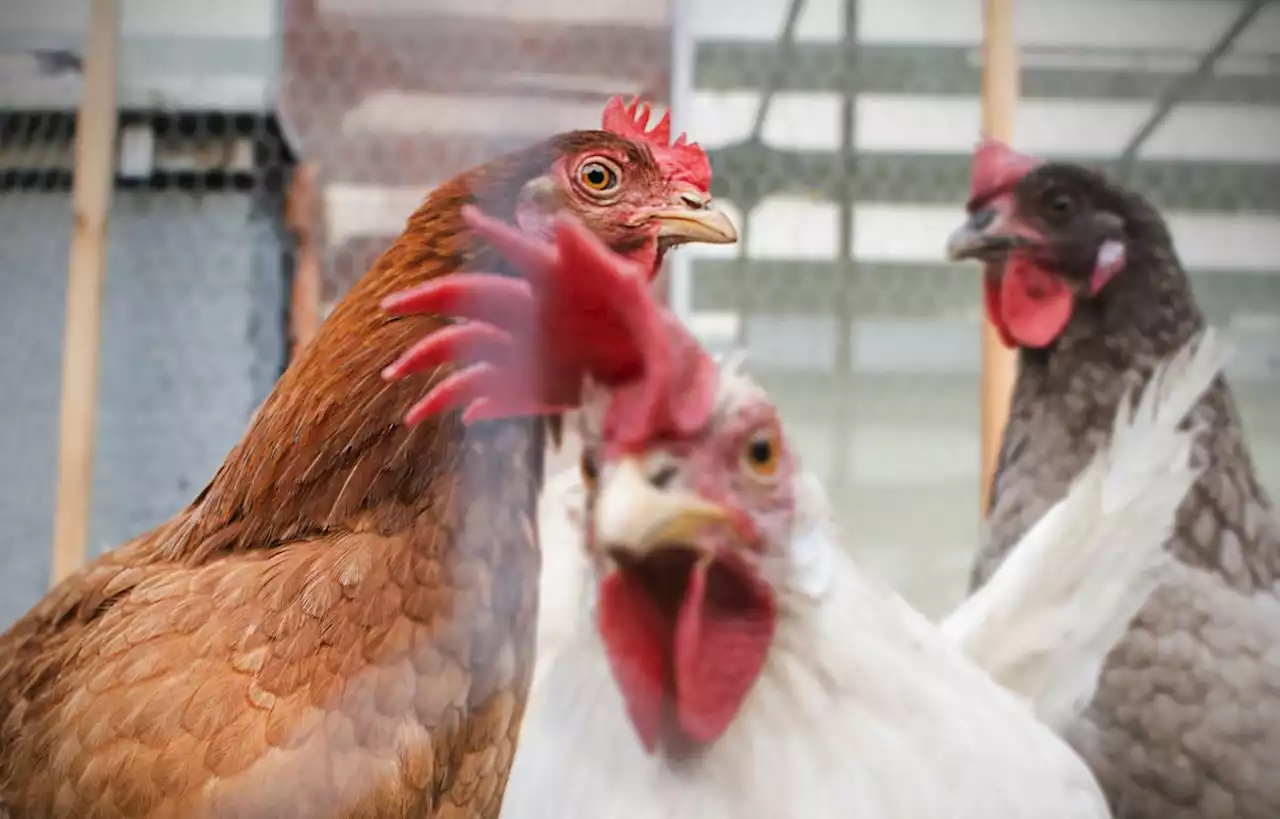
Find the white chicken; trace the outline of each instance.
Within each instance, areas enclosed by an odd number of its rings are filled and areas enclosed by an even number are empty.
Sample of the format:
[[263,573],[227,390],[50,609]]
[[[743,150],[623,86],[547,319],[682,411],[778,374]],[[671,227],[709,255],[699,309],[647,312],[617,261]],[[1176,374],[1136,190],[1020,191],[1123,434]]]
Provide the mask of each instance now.
[[[584,337],[576,367],[612,388],[584,412],[587,553],[592,579],[570,637],[551,661],[527,711],[501,814],[508,819],[627,819],[754,817],[964,819],[1102,819],[1110,815],[1100,788],[1080,757],[1022,702],[964,654],[988,652],[994,666],[1017,674],[1017,663],[974,636],[1001,622],[1028,582],[1026,575],[1008,581],[1015,592],[967,609],[948,635],[858,568],[839,544],[824,503],[804,479],[767,393],[735,368],[721,370],[645,289],[640,275],[577,224],[559,223],[553,248],[494,220],[473,220],[527,274],[524,282],[477,274],[434,297],[433,308],[463,303],[453,292],[471,288],[473,299],[456,309],[474,321],[459,331],[508,363],[523,353],[533,371],[542,366],[537,347],[518,334],[557,321]],[[1089,496],[1111,524],[1143,518],[1151,529],[1167,526],[1195,475],[1189,463],[1192,432],[1178,430],[1186,410],[1221,370],[1222,352],[1209,340],[1153,382],[1137,413],[1117,417],[1118,444],[1094,472]],[[519,385],[522,406],[542,405],[543,384],[563,383],[560,373]],[[454,388],[446,396],[485,402],[485,393]],[[532,325],[511,306],[524,299],[540,321]],[[1159,545],[1138,562],[1159,575]],[[504,301],[501,310],[480,311],[477,296]],[[1047,634],[1034,632],[1024,643],[1035,651]],[[455,384],[479,383],[461,372]]]
[[[1049,696],[1050,720],[1090,698],[1106,650],[1064,650],[1074,635],[1062,616],[1017,623],[1015,610],[1054,612],[1084,584],[1105,590],[1107,568],[1140,585],[1137,597],[1121,587],[1069,607],[1077,615],[1117,602],[1133,615],[1159,580],[1162,540],[1194,475],[1188,465],[1191,433],[1176,431],[1183,415],[1220,369],[1219,349],[1209,342],[1148,392],[1134,418],[1119,417],[1115,448],[1103,454],[1047,523],[1024,542],[1023,560],[1008,562],[1005,589],[968,602],[938,630],[886,588],[859,571],[838,543],[816,483],[799,474],[766,394],[741,373],[721,370],[714,415],[699,440],[655,445],[587,468],[600,476],[591,508],[593,575],[609,604],[588,593],[571,636],[550,664],[531,702],[502,814],[506,819],[713,817],[1107,817],[1109,811],[1091,774],[1072,750],[955,648],[965,649],[1013,688],[1035,693],[1051,683],[1026,668],[1071,672],[1063,662],[1043,664],[1042,654],[1084,658],[1066,705]],[[583,431],[589,457],[608,449],[597,428]],[[699,523],[735,520],[710,540],[694,535]],[[652,628],[609,625],[613,619],[660,617]],[[1075,545],[1112,544],[1107,552],[1069,551]],[[652,676],[636,666],[655,659],[665,668]],[[1128,621],[1112,617],[1111,639],[1118,639]],[[653,698],[660,698],[663,714],[653,717]],[[702,601],[690,588],[705,583]],[[1129,533],[1141,542],[1118,544]]]
[[[1056,730],[1063,728],[1093,698],[1105,656],[1161,581],[1169,564],[1159,546],[1175,523],[1170,513],[1184,491],[1174,472],[1160,471],[1165,464],[1147,457],[1151,446],[1169,444],[1150,437],[1170,435],[1169,420],[1200,393],[1165,395],[1170,383],[1187,390],[1199,390],[1203,375],[1221,367],[1228,350],[1209,330],[1192,368],[1185,360],[1171,361],[1168,370],[1182,376],[1148,391],[1134,421],[1126,422],[1133,408],[1126,403],[1116,418],[1116,439],[1075,482],[1066,496],[1023,537],[999,582],[987,583],[939,624],[942,632],[998,683],[1025,700],[1042,721]],[[593,580],[584,544],[585,489],[579,467],[562,470],[545,486],[539,509],[540,540],[543,550],[536,669],[533,686],[536,691],[561,648],[574,634]],[[821,520],[837,544],[841,538],[824,489],[815,475],[803,471],[800,476],[809,517]],[[1138,494],[1135,502],[1114,500],[1127,490]],[[724,366],[734,370],[744,361],[741,352]]]

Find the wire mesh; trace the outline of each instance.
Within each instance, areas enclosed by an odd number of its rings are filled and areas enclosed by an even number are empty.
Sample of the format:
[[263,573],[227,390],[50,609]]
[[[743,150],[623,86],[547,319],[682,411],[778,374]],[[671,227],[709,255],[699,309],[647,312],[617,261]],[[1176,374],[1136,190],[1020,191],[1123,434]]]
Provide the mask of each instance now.
[[[117,183],[109,221],[90,554],[111,548],[165,520],[192,500],[233,446],[285,365],[291,346],[314,330],[313,311],[322,316],[400,231],[405,218],[432,187],[470,165],[554,132],[598,125],[602,105],[611,94],[641,94],[666,102],[671,35],[666,4],[548,0],[401,2],[394,0],[235,0],[213,5],[187,0],[132,0],[124,7],[119,50]],[[0,570],[7,579],[0,601],[0,624],[28,610],[47,588],[54,499],[61,344],[72,216],[70,195],[75,113],[81,87],[88,4],[21,0],[0,16],[0,273],[0,452]]]
[[[979,530],[979,292],[977,267],[944,263],[942,249],[968,195],[968,155],[979,133],[981,4],[918,0],[692,0],[690,17],[696,57],[689,129],[712,153],[717,196],[741,214],[743,242],[736,248],[696,248],[684,286],[693,322],[713,345],[746,344],[752,363],[779,400],[809,464],[824,477],[857,554],[930,614],[942,613],[961,595]],[[1209,320],[1228,329],[1242,348],[1232,373],[1254,450],[1270,486],[1280,485],[1276,416],[1280,301],[1280,212],[1276,63],[1280,7],[1260,11],[1201,82],[1182,83],[1250,3],[1119,2],[1080,8],[1048,0],[1015,4],[1022,72],[1015,148],[1117,171],[1121,154],[1168,89],[1190,86],[1137,151],[1130,181],[1166,213]]]
[[[91,557],[149,529],[189,503],[217,468],[284,366],[287,349],[285,330],[291,244],[280,215],[292,164],[289,151],[267,107],[272,51],[270,8],[264,3],[234,2],[209,10],[148,1],[127,4],[117,62],[119,123],[116,176],[106,240],[92,507],[88,550]],[[5,579],[0,602],[0,623],[8,623],[29,608],[48,588],[57,460],[59,396],[69,244],[75,219],[71,204],[76,108],[81,91],[88,3],[8,3],[0,21],[0,462],[0,571]]]
[[[110,228],[93,547],[112,546],[169,516],[198,490],[239,435],[281,368],[314,285],[321,316],[388,244],[427,190],[463,168],[553,131],[594,126],[607,96],[641,93],[667,103],[675,56],[688,52],[693,68],[671,91],[683,127],[712,154],[716,195],[742,228],[738,247],[682,249],[672,297],[710,347],[747,346],[752,368],[777,397],[808,464],[824,478],[858,555],[932,613],[956,600],[978,532],[978,291],[976,270],[942,262],[942,246],[966,196],[969,153],[979,128],[981,4],[938,0],[438,0],[237,0],[220,4],[138,0],[126,22],[121,56],[121,163]],[[0,569],[16,578],[0,605],[0,622],[23,612],[45,587],[53,494],[59,353],[70,216],[69,183],[81,28],[50,23],[67,4],[29,3],[0,27],[0,159],[5,191],[0,198],[0,453]],[[1279,8],[1264,9],[1138,151],[1131,179],[1167,213],[1209,319],[1231,330],[1242,348],[1233,373],[1258,461],[1272,487],[1280,477],[1276,376],[1280,363],[1280,155]],[[1152,0],[1091,4],[1087,11],[1066,0],[1019,3],[1023,98],[1017,126],[1018,148],[1112,168],[1162,92],[1199,61],[1245,4]],[[313,256],[318,280],[293,282]]]
[[308,162],[314,164],[323,195],[323,304],[329,307],[402,229],[404,219],[430,189],[459,172],[501,152],[560,131],[597,127],[605,99],[615,94],[642,94],[666,103],[671,41],[666,4],[593,3],[588,0],[493,0],[477,3],[450,0],[434,3],[286,0],[282,106],[286,121]]
[[[134,114],[122,118],[122,139],[150,142],[147,175],[120,179],[113,197],[106,253],[90,542],[91,555],[112,547],[164,520],[190,501],[212,474],[283,367],[287,245],[278,216],[285,173],[279,139],[261,118],[202,114]],[[0,309],[0,450],[6,454],[0,461],[0,561],[8,589],[22,590],[0,598],[0,621],[19,615],[48,585],[57,447],[60,365],[70,237],[74,220],[69,193],[74,122],[62,112],[11,112],[0,115],[4,191],[0,198],[0,275],[4,281]]]

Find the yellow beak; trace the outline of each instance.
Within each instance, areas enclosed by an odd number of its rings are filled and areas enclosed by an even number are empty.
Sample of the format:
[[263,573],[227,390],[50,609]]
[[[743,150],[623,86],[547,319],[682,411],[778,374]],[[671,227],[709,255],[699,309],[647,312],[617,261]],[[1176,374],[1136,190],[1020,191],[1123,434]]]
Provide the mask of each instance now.
[[709,525],[728,523],[729,517],[723,509],[692,494],[679,490],[669,491],[658,488],[647,478],[638,458],[626,458],[601,483],[596,500],[594,522],[597,542],[607,549],[623,549],[638,555],[666,546],[697,547],[696,538]]
[[738,240],[738,232],[729,217],[695,191],[683,191],[675,196],[669,207],[653,212],[649,217],[659,223],[659,238],[676,243],[698,242],[716,244],[732,244]]

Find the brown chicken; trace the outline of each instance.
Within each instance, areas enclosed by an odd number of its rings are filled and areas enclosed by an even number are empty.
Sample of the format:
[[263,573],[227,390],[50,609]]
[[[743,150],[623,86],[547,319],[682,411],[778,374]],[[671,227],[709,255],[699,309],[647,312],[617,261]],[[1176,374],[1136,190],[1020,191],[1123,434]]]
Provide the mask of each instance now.
[[[971,579],[975,589],[986,581],[1027,528],[1065,493],[1071,481],[1108,439],[1111,419],[1124,392],[1148,378],[1156,364],[1202,331],[1204,322],[1164,221],[1152,205],[1134,193],[1079,165],[1039,162],[988,142],[976,154],[969,220],[950,239],[951,257],[984,260],[987,313],[1009,346],[1018,348],[1019,369],[992,494],[986,533]],[[1180,562],[1175,578],[1157,592],[1110,658],[1098,694],[1070,735],[1105,787],[1117,817],[1127,819],[1272,819],[1280,815],[1280,780],[1272,775],[1280,753],[1280,611],[1275,584],[1280,577],[1280,534],[1270,499],[1259,484],[1230,388],[1221,377],[1190,415],[1204,429],[1193,455],[1203,472],[1179,511],[1177,527],[1168,545]]]
[[727,219],[709,206],[709,164],[697,146],[669,142],[666,123],[645,133],[648,111],[613,100],[603,130],[567,133],[468,171],[436,190],[409,219],[403,234],[344,299],[279,383],[214,478],[186,510],[66,579],[0,639],[0,814],[13,819],[124,817],[497,817],[532,671],[539,558],[534,524],[544,450],[542,421],[512,420],[465,427],[454,413],[413,426],[400,423],[430,380],[385,382],[379,374],[409,343],[445,325],[437,316],[388,316],[379,303],[393,291],[467,267],[512,272],[464,223],[460,210],[472,201],[527,229],[540,230],[558,210],[575,213],[600,238],[653,274],[667,248],[684,241],[732,241],[737,237]]

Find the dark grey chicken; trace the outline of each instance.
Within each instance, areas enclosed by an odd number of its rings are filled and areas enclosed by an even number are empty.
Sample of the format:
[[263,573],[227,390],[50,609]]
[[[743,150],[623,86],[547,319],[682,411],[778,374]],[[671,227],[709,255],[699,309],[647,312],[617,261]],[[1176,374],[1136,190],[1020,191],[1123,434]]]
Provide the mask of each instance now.
[[[984,261],[987,312],[1007,345],[1018,348],[1018,373],[995,478],[984,538],[971,575],[972,590],[981,586],[1031,525],[1057,500],[1107,437],[1120,396],[1148,378],[1154,366],[1202,330],[1205,324],[1163,218],[1149,202],[1102,175],[1076,165],[1040,162],[988,141],[976,154],[969,217],[948,243],[951,258]],[[1221,377],[1190,416],[1205,428],[1192,458],[1205,469],[1183,505],[1169,546],[1180,562],[1176,577],[1155,594],[1109,659],[1097,697],[1068,735],[1094,769],[1120,819],[1276,819],[1280,813],[1280,601],[1280,529],[1267,492],[1259,485],[1231,389]]]

